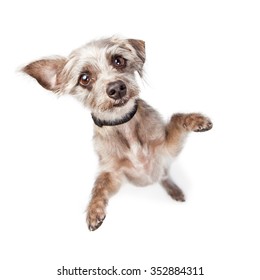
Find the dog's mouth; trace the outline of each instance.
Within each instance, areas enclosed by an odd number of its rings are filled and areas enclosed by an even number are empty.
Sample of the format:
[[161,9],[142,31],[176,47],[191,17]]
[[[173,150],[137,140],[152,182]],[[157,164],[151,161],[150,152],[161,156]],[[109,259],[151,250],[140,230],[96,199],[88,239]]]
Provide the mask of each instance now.
[[113,107],[121,107],[125,105],[127,103],[129,99],[127,98],[124,98],[116,100],[115,101],[113,105]]

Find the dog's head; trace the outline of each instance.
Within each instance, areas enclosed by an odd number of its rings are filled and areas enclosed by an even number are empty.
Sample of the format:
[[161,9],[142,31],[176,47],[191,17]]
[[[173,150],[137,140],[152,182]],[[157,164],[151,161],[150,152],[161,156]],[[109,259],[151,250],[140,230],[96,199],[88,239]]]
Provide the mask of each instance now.
[[68,93],[76,97],[92,110],[91,111],[98,115],[109,113],[120,113],[126,107],[132,108],[139,91],[135,78],[135,72],[142,76],[145,59],[145,46],[144,41],[132,39],[123,39],[116,37],[109,38],[93,41],[74,51],[67,58],[63,57],[52,57],[35,61],[24,67],[23,71],[37,80],[40,85],[49,90],[59,94]]

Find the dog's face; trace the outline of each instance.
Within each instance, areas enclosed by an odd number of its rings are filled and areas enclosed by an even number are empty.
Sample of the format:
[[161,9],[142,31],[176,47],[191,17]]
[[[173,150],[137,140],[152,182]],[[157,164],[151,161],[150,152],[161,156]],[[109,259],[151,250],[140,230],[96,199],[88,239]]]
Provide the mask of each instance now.
[[104,115],[109,114],[111,119],[111,113],[118,114],[132,107],[139,92],[137,84],[135,80],[135,72],[138,72],[142,77],[143,66],[145,59],[145,49],[144,42],[140,40],[130,39],[122,39],[115,37],[93,41],[72,52],[68,58],[62,57],[53,57],[35,61],[23,68],[23,71],[33,77],[45,88],[59,94],[66,93],[72,94],[87,106],[97,115]]

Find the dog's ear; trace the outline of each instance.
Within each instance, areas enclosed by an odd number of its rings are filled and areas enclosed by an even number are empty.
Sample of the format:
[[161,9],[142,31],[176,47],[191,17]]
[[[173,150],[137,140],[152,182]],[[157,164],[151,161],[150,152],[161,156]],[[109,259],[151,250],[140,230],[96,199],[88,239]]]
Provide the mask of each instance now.
[[144,64],[145,60],[145,42],[143,40],[129,39],[128,40],[128,41],[136,51],[137,55],[141,60]]
[[43,59],[35,61],[29,64],[22,69],[22,71],[36,79],[41,86],[48,90],[55,92],[59,92],[61,88],[62,82],[62,80],[61,73],[66,63],[66,58],[62,57],[53,57],[51,58]]
[[135,50],[138,57],[141,61],[141,65],[138,70],[139,75],[142,77],[143,71],[143,65],[145,62],[145,42],[142,40],[132,39],[128,39],[128,41],[130,44]]

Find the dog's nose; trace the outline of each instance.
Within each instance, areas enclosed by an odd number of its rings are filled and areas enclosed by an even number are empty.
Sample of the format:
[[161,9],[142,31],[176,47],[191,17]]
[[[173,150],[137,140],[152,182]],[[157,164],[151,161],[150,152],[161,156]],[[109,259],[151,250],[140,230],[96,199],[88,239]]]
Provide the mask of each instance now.
[[127,90],[126,86],[124,82],[120,80],[118,80],[114,82],[110,82],[107,87],[107,95],[111,98],[116,99],[114,100],[120,99],[126,95]]

